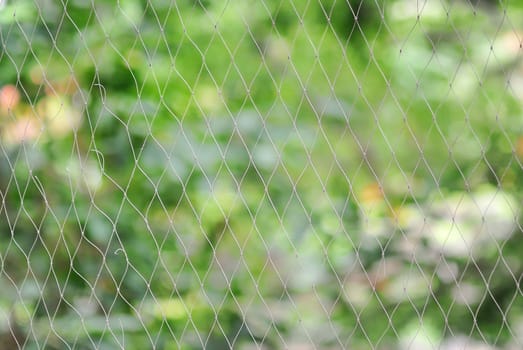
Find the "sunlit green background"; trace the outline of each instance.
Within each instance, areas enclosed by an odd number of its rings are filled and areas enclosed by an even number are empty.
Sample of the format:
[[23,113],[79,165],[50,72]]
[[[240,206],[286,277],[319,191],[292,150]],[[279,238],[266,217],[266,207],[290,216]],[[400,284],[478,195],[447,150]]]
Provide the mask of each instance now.
[[523,175],[523,63],[523,4],[517,1],[455,0],[179,0],[62,1],[20,0],[4,3],[0,16],[0,349],[301,349],[463,349],[520,349],[523,341],[523,295],[521,290],[523,233],[519,222]]

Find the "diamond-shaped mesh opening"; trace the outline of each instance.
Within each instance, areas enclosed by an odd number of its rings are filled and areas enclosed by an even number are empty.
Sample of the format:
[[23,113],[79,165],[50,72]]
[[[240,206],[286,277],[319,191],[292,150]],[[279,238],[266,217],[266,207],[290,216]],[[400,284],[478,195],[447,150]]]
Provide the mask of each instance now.
[[523,299],[520,282],[523,271],[523,230],[520,224],[523,147],[523,3],[499,0],[120,0],[102,1],[1,0],[0,15],[0,349],[417,349],[522,349]]

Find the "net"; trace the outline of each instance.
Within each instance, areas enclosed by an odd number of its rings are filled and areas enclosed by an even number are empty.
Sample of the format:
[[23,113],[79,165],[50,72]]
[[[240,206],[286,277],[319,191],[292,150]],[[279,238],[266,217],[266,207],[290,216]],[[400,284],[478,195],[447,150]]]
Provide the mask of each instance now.
[[413,349],[518,349],[522,347],[523,297],[521,289],[523,238],[520,222],[523,148],[523,67],[522,63],[523,5],[516,1],[490,0],[181,0],[177,1],[137,0],[85,1],[80,0],[3,0],[0,6],[0,349]]

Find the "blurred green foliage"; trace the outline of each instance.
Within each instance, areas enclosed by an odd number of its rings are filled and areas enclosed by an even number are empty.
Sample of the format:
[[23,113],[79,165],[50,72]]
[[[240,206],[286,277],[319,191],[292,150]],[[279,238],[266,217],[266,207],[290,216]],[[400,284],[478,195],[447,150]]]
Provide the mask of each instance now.
[[99,348],[104,349],[224,349],[278,348],[423,349],[436,347],[462,335],[500,347],[521,343],[523,299],[520,287],[522,236],[519,220],[521,193],[523,67],[521,61],[523,6],[515,2],[423,1],[320,1],[132,0],[88,2],[83,1],[17,0],[0,9],[0,136],[0,284],[2,348],[16,348],[9,340],[29,349]]

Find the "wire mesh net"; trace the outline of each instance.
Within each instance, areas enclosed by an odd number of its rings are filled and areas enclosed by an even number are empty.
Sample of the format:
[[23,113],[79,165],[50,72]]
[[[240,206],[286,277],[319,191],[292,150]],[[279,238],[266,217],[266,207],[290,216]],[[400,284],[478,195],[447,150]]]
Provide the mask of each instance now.
[[523,149],[523,66],[522,62],[523,6],[519,1],[485,0],[189,0],[171,1],[149,0],[90,1],[74,0],[3,0],[0,11],[0,349],[390,349],[521,349],[523,341],[523,300],[521,288],[523,239],[520,214]]

